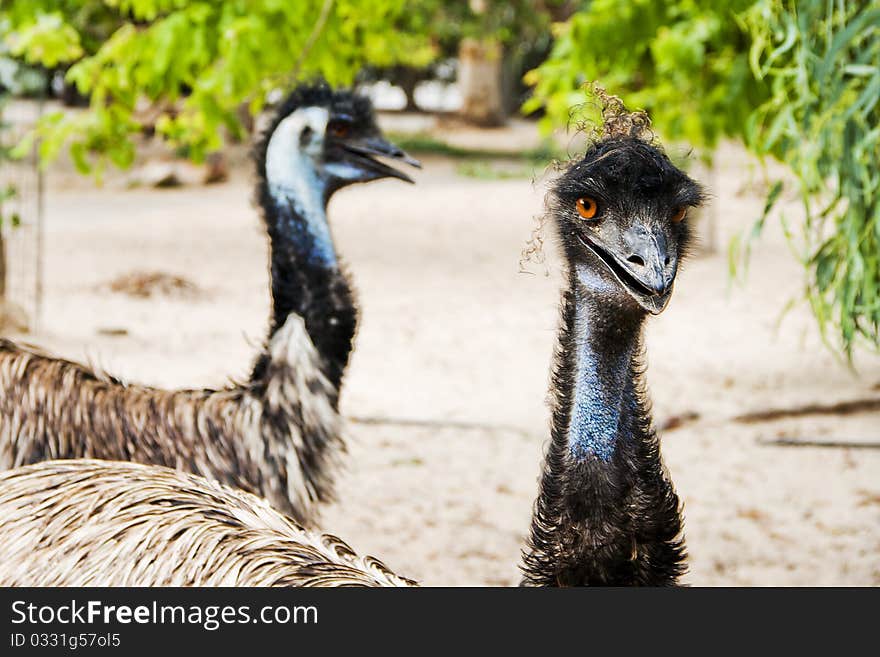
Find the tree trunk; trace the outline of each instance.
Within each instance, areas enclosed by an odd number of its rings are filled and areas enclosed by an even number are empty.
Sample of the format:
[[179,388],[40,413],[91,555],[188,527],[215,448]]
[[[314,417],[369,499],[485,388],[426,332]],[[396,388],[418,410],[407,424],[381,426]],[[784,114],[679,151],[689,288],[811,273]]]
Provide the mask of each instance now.
[[393,82],[402,89],[405,95],[405,105],[402,111],[409,112],[418,112],[419,108],[415,101],[415,91],[416,87],[423,77],[423,73],[418,69],[406,66],[397,66],[393,72]]
[[505,121],[504,98],[502,87],[502,50],[499,43],[491,40],[481,41],[469,38],[462,40],[459,49],[459,61],[458,82],[463,102],[461,112],[462,119],[477,125],[491,127],[503,125]]

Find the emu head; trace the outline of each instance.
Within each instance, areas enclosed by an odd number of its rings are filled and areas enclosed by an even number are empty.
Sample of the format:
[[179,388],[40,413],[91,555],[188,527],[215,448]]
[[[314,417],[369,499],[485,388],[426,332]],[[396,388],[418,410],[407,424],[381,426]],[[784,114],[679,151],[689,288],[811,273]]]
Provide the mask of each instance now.
[[[370,101],[347,90],[333,90],[324,83],[302,85],[293,91],[280,107],[258,146],[256,154],[259,173],[270,189],[292,190],[302,196],[308,191],[319,192],[326,199],[335,191],[350,184],[391,177],[413,183],[410,176],[376,159],[382,157],[420,167],[419,163],[384,138],[376,122]],[[304,191],[303,185],[314,189]]]
[[684,257],[691,237],[687,211],[702,204],[703,194],[699,185],[671,163],[665,154],[645,141],[634,137],[605,138],[592,145],[583,158],[573,163],[554,184],[549,196],[549,208],[555,220],[567,259],[581,291],[601,297],[604,302],[625,310],[658,314],[663,311],[670,299],[680,260]]

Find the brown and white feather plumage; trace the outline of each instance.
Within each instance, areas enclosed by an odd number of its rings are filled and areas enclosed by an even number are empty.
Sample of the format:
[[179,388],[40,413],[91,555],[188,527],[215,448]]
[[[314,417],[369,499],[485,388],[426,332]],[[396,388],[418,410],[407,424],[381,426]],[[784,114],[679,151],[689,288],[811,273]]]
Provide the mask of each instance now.
[[311,532],[273,509],[265,500],[207,479],[158,466],[90,460],[67,460],[38,463],[0,474],[0,586],[409,586],[411,581],[398,576],[375,558],[358,556],[348,545],[335,536]]
[[328,381],[301,317],[291,314],[282,328],[274,333],[266,349],[266,366],[260,380],[220,390],[164,390],[138,385],[128,385],[78,364],[0,339],[0,468],[7,469],[47,459],[95,458],[156,464],[193,472],[264,496],[278,509],[305,523],[315,517],[315,504],[331,498],[331,477],[344,445],[340,436],[341,422],[336,406],[338,391]]

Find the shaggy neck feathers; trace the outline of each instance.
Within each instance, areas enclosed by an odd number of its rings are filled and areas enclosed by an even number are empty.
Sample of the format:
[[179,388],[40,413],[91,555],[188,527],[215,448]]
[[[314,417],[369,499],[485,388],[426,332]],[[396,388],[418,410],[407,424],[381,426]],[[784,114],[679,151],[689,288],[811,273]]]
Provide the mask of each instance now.
[[324,108],[329,91],[306,87],[292,95],[279,112],[276,123],[257,147],[258,195],[271,245],[271,276],[273,311],[270,333],[248,382],[219,390],[197,389],[165,390],[125,383],[84,366],[0,340],[0,470],[52,458],[94,457],[110,461],[135,461],[189,470],[266,497],[277,509],[303,522],[313,522],[317,504],[332,500],[335,466],[344,450],[338,410],[339,387],[356,326],[356,313],[350,288],[336,260],[324,211],[328,194],[320,185],[323,147],[316,135],[323,135],[327,110],[306,109],[296,114],[296,107]]
[[[0,411],[6,443],[0,451],[0,470],[52,458],[71,459],[89,457],[110,461],[133,462],[179,468],[258,494],[280,511],[305,524],[313,524],[320,504],[333,500],[333,481],[344,448],[337,405],[337,391],[322,373],[319,354],[306,332],[303,319],[293,314],[268,343],[265,358],[265,375],[260,385],[236,386],[222,390],[163,390],[116,381],[78,364],[61,360],[0,340]],[[21,408],[41,410],[22,414]]]
[[94,460],[47,461],[0,474],[0,512],[8,540],[0,541],[0,585],[59,586],[410,586],[412,581],[397,576],[375,558],[358,556],[348,545],[335,537],[306,530],[261,499],[228,485],[154,466]]
[[523,565],[524,585],[544,586],[613,585],[653,585],[674,584],[685,568],[678,501],[659,458],[659,445],[650,423],[649,404],[642,385],[640,367],[642,314],[625,312],[603,301],[602,289],[586,285],[590,273],[572,268],[562,304],[562,318],[552,383],[553,411],[550,442]]

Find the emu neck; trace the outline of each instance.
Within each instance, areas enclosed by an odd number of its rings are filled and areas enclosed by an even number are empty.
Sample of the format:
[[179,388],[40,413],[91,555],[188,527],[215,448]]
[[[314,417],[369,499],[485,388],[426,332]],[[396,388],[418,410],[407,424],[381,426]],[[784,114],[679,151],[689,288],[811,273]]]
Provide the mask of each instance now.
[[640,398],[636,362],[639,354],[643,317],[640,313],[623,311],[603,296],[602,281],[575,267],[569,274],[569,286],[563,297],[563,312],[551,392],[553,396],[552,438],[548,451],[523,566],[525,584],[549,586],[563,585],[630,584],[635,576],[633,557],[641,511],[638,507],[641,454],[647,439],[644,404]]
[[269,192],[273,206],[272,211],[276,231],[270,231],[273,249],[273,253],[294,255],[304,264],[315,267],[330,269],[338,269],[337,256],[326,214],[326,194],[325,185],[317,179],[313,171],[305,166],[302,174],[305,179],[293,186],[269,184]]
[[[307,331],[323,362],[325,375],[338,390],[350,354],[357,318],[351,288],[339,264],[327,221],[326,208],[329,193],[313,169],[296,150],[281,149],[293,163],[286,167],[277,164],[273,157],[273,141],[267,154],[267,178],[261,197],[270,241],[271,257],[271,279],[273,310],[270,338],[282,327],[290,314],[295,313],[303,318]],[[256,380],[265,375],[267,355],[257,361],[253,375]]]
[[571,458],[579,462],[593,458],[607,465],[612,459],[621,441],[628,438],[622,432],[621,415],[625,409],[626,396],[632,389],[626,384],[631,376],[633,358],[636,352],[641,328],[641,319],[608,317],[607,310],[603,310],[601,297],[585,292],[578,279],[572,292],[573,302],[566,332],[570,342],[567,352],[572,361],[570,367],[571,401],[563,416],[556,419],[560,426],[566,426],[567,443]]
[[552,434],[523,562],[524,584],[543,586],[613,585],[674,585],[686,568],[679,501],[660,460],[659,445],[651,425],[648,403],[640,379],[640,366],[642,314],[616,308],[606,296],[610,290],[588,270],[570,272],[569,285],[563,296],[563,315],[552,385],[554,399]]
[[273,186],[269,183],[270,207],[266,209],[268,232],[270,240],[271,280],[273,308],[273,322],[272,333],[282,326],[291,313],[301,314],[308,321],[307,313],[316,293],[320,293],[320,287],[339,275],[338,262],[326,218],[326,211],[323,198],[318,197],[314,190],[307,193],[306,202],[296,196],[295,189]]

